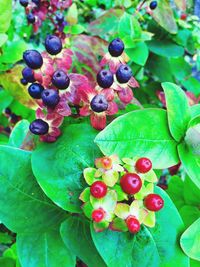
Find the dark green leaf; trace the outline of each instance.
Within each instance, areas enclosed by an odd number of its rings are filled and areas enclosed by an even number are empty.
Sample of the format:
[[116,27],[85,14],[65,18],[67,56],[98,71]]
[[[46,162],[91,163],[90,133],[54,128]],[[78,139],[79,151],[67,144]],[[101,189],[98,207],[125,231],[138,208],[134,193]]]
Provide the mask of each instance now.
[[159,41],[161,40],[153,40],[149,42],[148,41],[148,46],[150,51],[160,56],[161,56],[169,58],[174,57],[178,57],[183,56],[184,52],[184,48],[181,46],[179,46],[171,41],[165,40]]

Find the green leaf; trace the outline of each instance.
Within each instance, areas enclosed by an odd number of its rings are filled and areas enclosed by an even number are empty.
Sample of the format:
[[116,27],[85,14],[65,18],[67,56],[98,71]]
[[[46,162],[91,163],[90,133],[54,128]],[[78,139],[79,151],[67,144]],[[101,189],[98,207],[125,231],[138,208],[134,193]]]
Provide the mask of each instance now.
[[196,155],[200,156],[200,116],[198,116],[190,121],[187,132],[186,131],[185,142],[188,146],[194,155]]
[[0,105],[0,112],[1,112],[7,107],[10,105],[13,99],[11,95],[9,94],[10,93],[4,90],[1,90],[0,93],[0,100],[1,98]]
[[26,120],[20,120],[15,126],[10,135],[9,142],[9,146],[19,147],[18,148],[22,145],[22,144],[25,138],[29,131],[29,127],[30,123]]
[[55,267],[60,266],[75,267],[76,261],[75,255],[73,255],[70,249],[67,249],[64,243],[61,238],[59,231],[55,230],[47,229],[46,232],[37,232],[30,234],[17,234],[17,247],[19,259],[23,267]]
[[4,146],[0,146],[0,196],[1,194],[0,203],[0,220],[13,232],[27,233],[39,232],[51,227],[60,220],[63,220],[64,213],[51,203],[42,191],[36,181],[32,173],[31,166],[31,154],[32,153],[11,147]]
[[171,166],[177,164],[179,160],[176,148],[177,143],[171,136],[168,128],[167,117],[166,111],[159,109],[147,109],[143,110],[139,110],[131,112],[116,119],[101,132],[96,136],[95,141],[98,145],[103,153],[107,155],[117,154],[120,158],[127,157],[131,157],[135,156],[142,157],[144,156],[149,158],[152,160],[154,168],[166,168]]
[[84,219],[79,217],[72,216],[62,223],[60,231],[61,231],[61,236],[66,246],[79,258],[86,264],[91,267],[95,266],[102,267],[106,267],[106,265],[100,255],[99,255],[91,237],[90,228],[89,222]]
[[[175,266],[188,267],[189,263],[188,259],[181,250],[178,242],[178,238],[183,228],[183,223],[175,207],[169,197],[161,189],[157,188],[155,192],[161,194],[165,202],[164,208],[156,214],[156,227],[149,229],[143,226],[140,232],[135,235],[128,233],[115,232],[108,230],[98,233],[95,232],[91,226],[92,237],[99,253],[109,267],[113,267],[117,265],[121,267],[133,266],[136,267],[168,267]],[[166,225],[166,214],[170,219]]]
[[41,143],[33,153],[32,158],[32,168],[37,180],[42,188],[49,198],[50,198],[60,207],[71,212],[81,212],[79,196],[84,187],[83,170],[86,168],[94,165],[94,159],[100,156],[97,146],[94,145],[93,140],[96,134],[96,131],[86,124],[74,124],[65,128],[60,138],[56,142],[51,144],[47,143]]
[[148,47],[147,46],[144,42],[139,42],[141,43],[137,43],[134,48],[132,48],[126,49],[126,52],[131,60],[135,63],[139,65],[144,66],[146,62],[149,55]]
[[179,57],[184,55],[184,48],[181,46],[179,46],[171,41],[165,40],[159,41],[161,40],[153,40],[147,43],[150,51],[160,56],[166,57],[168,58],[175,57]]
[[7,34],[1,33],[0,34],[0,47],[2,47],[7,40],[8,38]]
[[0,233],[0,244],[12,244],[13,241],[13,237],[6,232],[5,233],[1,232]]
[[12,0],[0,0],[0,5],[1,9],[0,14],[0,33],[5,33],[8,29],[10,25],[12,13]]
[[200,226],[200,218],[194,222],[183,234],[181,237],[180,242],[182,248],[185,253],[192,259],[200,261],[200,249],[199,251],[200,245],[200,230],[199,232]]
[[141,29],[140,25],[135,17],[127,13],[123,13],[125,14],[120,18],[118,26],[118,31],[119,37],[123,39],[124,37],[128,36],[133,39],[133,38],[137,38],[140,37],[141,33]]
[[77,6],[74,2],[68,9],[68,12],[66,18],[67,22],[71,25],[73,25],[77,24],[78,20],[78,13]]
[[188,175],[192,180],[197,187],[200,188],[200,180],[199,176],[200,170],[200,156],[195,156],[185,143],[183,143],[178,146],[178,153],[181,161]]
[[162,83],[162,86],[164,90],[165,94],[167,110],[168,119],[170,131],[175,140],[179,142],[183,137],[185,134],[187,127],[188,124],[191,118],[188,100],[185,94],[180,87],[172,83],[164,82],[166,83]]

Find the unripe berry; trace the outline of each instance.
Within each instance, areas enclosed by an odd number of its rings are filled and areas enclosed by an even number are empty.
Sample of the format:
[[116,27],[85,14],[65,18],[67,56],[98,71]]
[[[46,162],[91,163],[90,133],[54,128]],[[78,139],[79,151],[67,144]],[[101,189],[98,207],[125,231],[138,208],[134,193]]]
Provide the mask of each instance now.
[[135,165],[136,170],[141,173],[146,173],[152,169],[152,163],[150,159],[146,158],[142,158],[138,159]]
[[92,196],[99,199],[100,198],[104,197],[106,195],[107,191],[107,187],[105,183],[101,181],[97,181],[95,182],[91,185],[90,190]]
[[92,213],[92,220],[97,223],[101,222],[104,218],[105,216],[105,211],[102,209],[101,208],[94,210]]
[[158,211],[163,208],[164,204],[164,200],[159,195],[155,194],[150,194],[146,196],[144,200],[144,204],[147,209],[151,211],[156,211],[154,212]]
[[120,181],[120,184],[122,189],[125,193],[130,194],[130,195],[135,194],[139,192],[142,186],[142,181],[138,174],[132,173],[125,173],[127,174],[123,175]]

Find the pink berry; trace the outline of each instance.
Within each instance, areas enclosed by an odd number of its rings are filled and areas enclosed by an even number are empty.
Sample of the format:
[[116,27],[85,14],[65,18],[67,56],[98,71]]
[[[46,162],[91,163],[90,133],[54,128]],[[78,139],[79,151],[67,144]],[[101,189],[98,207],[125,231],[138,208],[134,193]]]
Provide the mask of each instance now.
[[105,196],[107,192],[107,187],[105,183],[100,181],[95,181],[97,182],[94,182],[90,188],[91,195],[96,198],[101,198]]
[[138,159],[135,165],[136,170],[141,173],[146,173],[152,169],[152,161],[151,163],[150,159],[146,158],[141,158],[139,159]]
[[97,223],[101,222],[104,218],[105,214],[104,210],[100,208],[95,210],[92,212],[92,220]]
[[147,209],[151,211],[156,211],[154,212],[158,211],[163,208],[164,204],[164,201],[159,195],[155,194],[150,194],[146,196],[144,200],[144,204]]
[[120,184],[122,189],[125,193],[130,194],[130,195],[135,194],[139,192],[142,186],[142,181],[139,175],[138,175],[134,173],[125,173],[127,174],[123,175],[120,181]]
[[140,222],[133,216],[129,216],[126,220],[126,224],[130,232],[135,234],[135,233],[139,232],[140,228]]

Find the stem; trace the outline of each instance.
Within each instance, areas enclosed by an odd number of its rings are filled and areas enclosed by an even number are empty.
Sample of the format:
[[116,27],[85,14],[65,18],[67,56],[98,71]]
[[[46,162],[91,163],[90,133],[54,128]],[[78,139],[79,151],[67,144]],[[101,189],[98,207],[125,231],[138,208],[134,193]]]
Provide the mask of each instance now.
[[143,0],[136,9],[135,14],[134,12],[133,16],[136,16],[142,8],[146,1],[147,0]]

